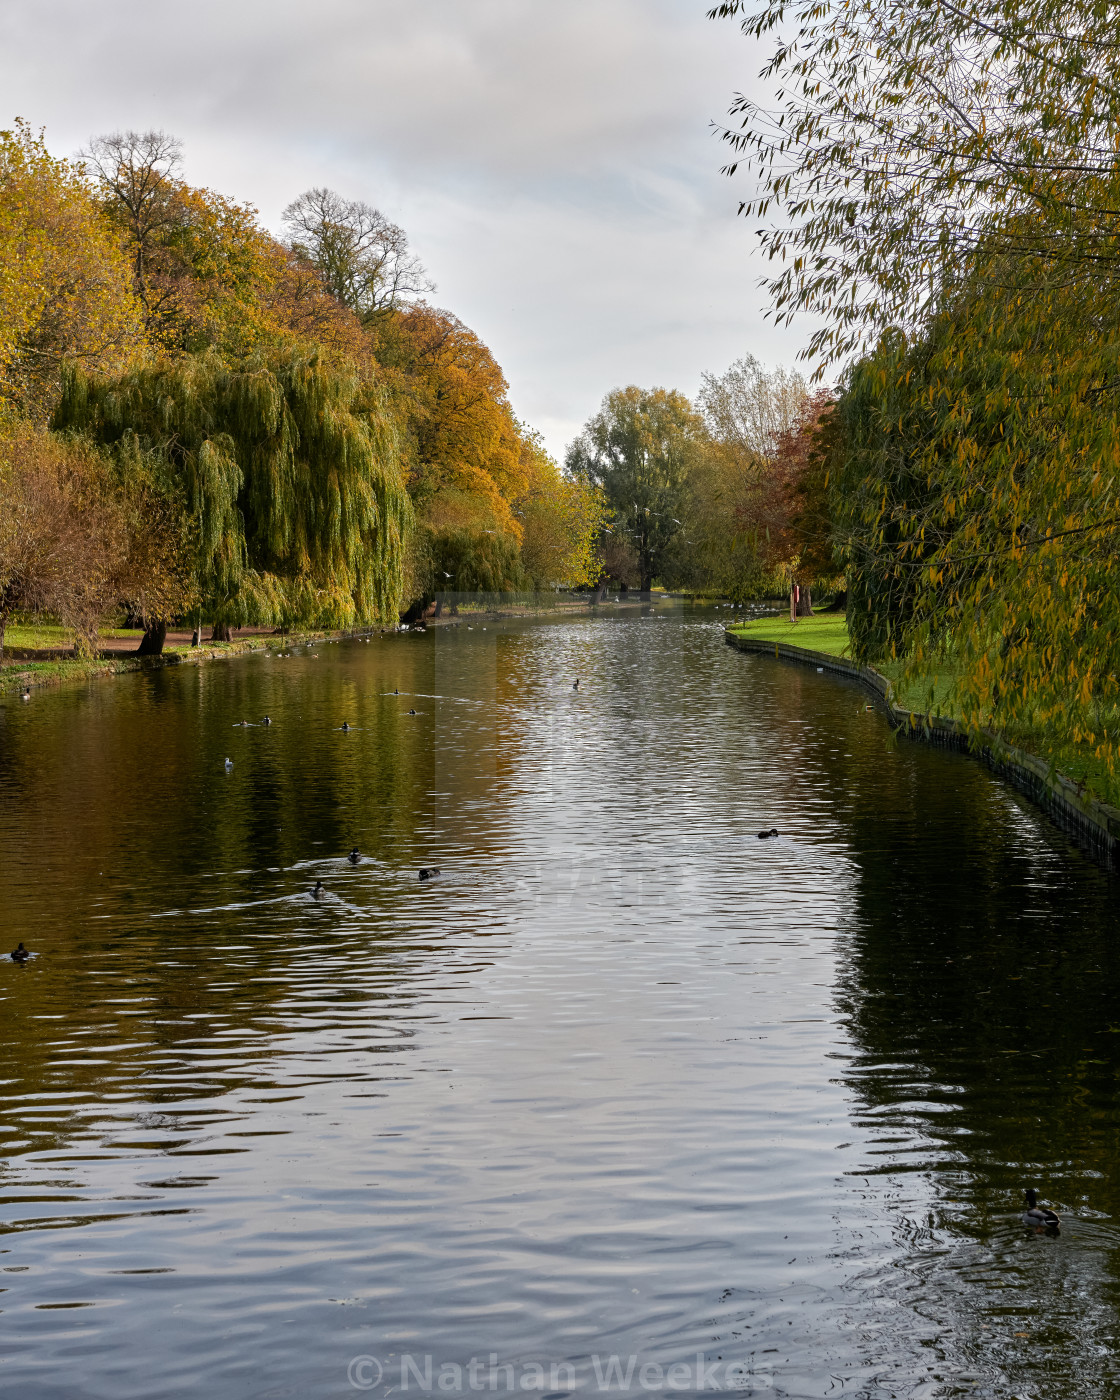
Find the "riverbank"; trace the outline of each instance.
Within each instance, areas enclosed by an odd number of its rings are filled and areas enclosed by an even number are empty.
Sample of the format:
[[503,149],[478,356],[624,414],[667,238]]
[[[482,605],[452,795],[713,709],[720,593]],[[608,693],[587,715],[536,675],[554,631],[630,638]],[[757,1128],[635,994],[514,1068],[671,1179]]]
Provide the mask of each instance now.
[[[845,618],[823,616],[790,623],[788,619],[765,619],[727,629],[726,641],[739,649],[849,675],[863,683],[885,707],[896,731],[905,737],[972,754],[1022,792],[1107,866],[1120,868],[1120,809],[1116,783],[1101,772],[1088,776],[1093,761],[1039,735],[1030,747],[993,733],[972,733],[947,709],[952,677],[932,677],[901,684],[902,662],[876,668],[851,660]],[[933,696],[935,706],[922,708],[919,702]]]
[[[230,643],[208,641],[192,646],[190,630],[169,631],[163,652],[157,656],[137,655],[142,631],[107,627],[100,636],[98,656],[83,659],[73,655],[73,635],[55,624],[34,622],[10,626],[0,671],[0,696],[43,687],[51,687],[178,665],[192,665],[241,656],[264,650],[283,651],[291,647],[395,633],[395,628],[376,625],[348,630],[326,630],[280,633],[264,628],[246,628]],[[589,611],[589,598],[581,597],[563,599],[547,607],[509,603],[501,605],[465,604],[458,615],[426,616],[420,629],[453,626],[469,617],[495,621]],[[606,610],[649,607],[635,600],[604,604]]]

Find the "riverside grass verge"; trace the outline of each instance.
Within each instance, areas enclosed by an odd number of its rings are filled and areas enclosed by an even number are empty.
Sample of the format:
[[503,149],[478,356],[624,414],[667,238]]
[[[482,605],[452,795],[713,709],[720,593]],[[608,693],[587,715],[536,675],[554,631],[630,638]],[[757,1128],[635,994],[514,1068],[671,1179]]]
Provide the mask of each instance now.
[[[1120,781],[1101,760],[1040,727],[1026,730],[1002,732],[992,737],[1010,749],[1018,749],[1046,763],[1053,774],[1069,779],[1082,794],[1113,807],[1120,807]],[[782,646],[795,646],[836,658],[851,659],[850,641],[845,617],[841,614],[822,614],[790,622],[788,617],[771,617],[732,626],[728,632],[758,642],[773,642]],[[936,716],[960,723],[951,703],[955,677],[951,663],[934,675],[904,679],[905,662],[897,660],[876,663],[873,669],[890,681],[895,705],[921,716]]]
[[88,682],[98,678],[230,658],[269,649],[282,650],[290,647],[335,640],[358,633],[336,632],[293,633],[283,635],[259,635],[228,643],[205,642],[198,646],[166,648],[161,655],[141,657],[134,652],[120,652],[87,659],[63,656],[46,660],[6,660],[0,670],[0,696],[16,694],[25,690]]

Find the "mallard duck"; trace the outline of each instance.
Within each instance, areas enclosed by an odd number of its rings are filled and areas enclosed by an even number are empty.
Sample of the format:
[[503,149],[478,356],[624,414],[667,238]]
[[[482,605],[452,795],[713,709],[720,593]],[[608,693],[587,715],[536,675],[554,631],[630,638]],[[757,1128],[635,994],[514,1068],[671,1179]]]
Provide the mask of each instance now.
[[1026,1208],[1021,1217],[1024,1224],[1037,1229],[1055,1229],[1060,1228],[1060,1216],[1051,1209],[1038,1206],[1037,1201],[1037,1192],[1032,1188],[1025,1191]]
[[359,849],[356,847],[352,849],[347,858],[351,864],[357,865],[361,859],[361,855]]
[[760,831],[758,834],[758,839],[767,839],[778,836],[780,832],[775,828],[770,828],[772,829]]
[[10,957],[13,961],[21,964],[30,959],[31,953],[25,947],[21,940],[16,949],[11,952]]
[[326,890],[321,880],[317,880],[311,892],[312,898],[319,900],[323,899],[326,894]]

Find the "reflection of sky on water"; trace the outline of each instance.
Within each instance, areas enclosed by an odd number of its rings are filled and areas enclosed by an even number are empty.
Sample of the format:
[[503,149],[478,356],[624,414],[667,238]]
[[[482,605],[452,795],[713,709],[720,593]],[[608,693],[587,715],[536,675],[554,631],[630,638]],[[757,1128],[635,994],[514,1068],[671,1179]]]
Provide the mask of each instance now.
[[[345,1393],[351,1356],[571,1360],[583,1376],[595,1354],[743,1360],[780,1395],[1110,1394],[1115,1311],[1112,886],[1039,817],[967,759],[886,743],[882,722],[844,682],[729,652],[704,613],[455,631],[321,649],[318,659],[253,660],[50,695],[0,717],[0,914],[41,956],[0,976],[5,1070],[2,1262],[8,1367],[24,1395]],[[1073,1214],[1059,1241],[1029,1238],[1017,1223],[1019,1189],[1030,1181]],[[395,690],[424,698],[428,716],[404,720]],[[271,728],[231,729],[266,712]]]

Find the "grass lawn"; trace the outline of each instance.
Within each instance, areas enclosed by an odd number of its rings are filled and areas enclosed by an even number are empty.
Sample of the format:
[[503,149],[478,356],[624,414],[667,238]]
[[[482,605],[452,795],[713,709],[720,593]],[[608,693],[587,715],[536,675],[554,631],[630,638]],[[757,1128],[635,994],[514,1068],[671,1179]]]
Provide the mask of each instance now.
[[[52,648],[72,647],[74,642],[74,631],[58,624],[28,620],[8,623],[4,639],[5,646],[41,650]],[[133,631],[117,628],[101,627],[98,634],[104,638],[135,638],[138,645],[142,632],[138,630]]]
[[849,639],[844,614],[823,613],[799,619],[792,624],[787,615],[760,619],[730,628],[732,632],[754,639],[793,645],[837,656],[849,656]]
[[[1042,758],[1063,774],[1081,783],[1098,798],[1114,806],[1120,806],[1120,779],[1109,772],[1105,762],[1065,741],[1060,737],[1039,728],[1005,733],[1001,736],[1005,742]],[[768,618],[733,627],[731,631],[751,638],[795,645],[836,656],[850,656],[846,618],[839,614],[822,614],[790,624],[788,616]],[[936,675],[903,680],[904,661],[877,662],[875,668],[893,683],[895,701],[900,707],[920,713],[936,713],[951,718],[955,717],[951,694],[957,676],[951,659]]]

